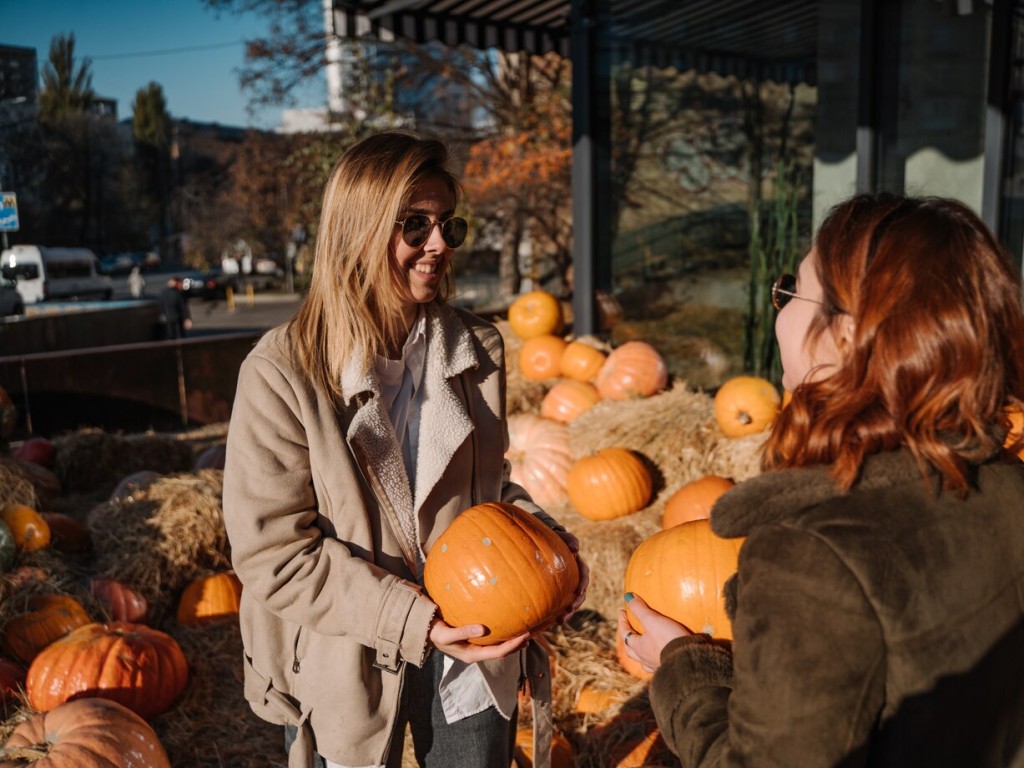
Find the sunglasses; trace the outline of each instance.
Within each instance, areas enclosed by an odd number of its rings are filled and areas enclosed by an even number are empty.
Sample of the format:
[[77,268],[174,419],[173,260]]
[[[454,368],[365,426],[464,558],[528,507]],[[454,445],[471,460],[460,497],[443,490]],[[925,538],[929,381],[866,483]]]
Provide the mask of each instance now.
[[443,221],[435,220],[424,214],[410,214],[406,219],[395,222],[402,227],[402,239],[407,246],[417,248],[423,245],[429,238],[435,225],[440,225],[443,241],[450,248],[457,248],[463,244],[468,233],[468,224],[466,220],[460,217],[451,217]]
[[780,310],[784,307],[794,298],[822,305],[825,304],[823,302],[798,295],[796,291],[797,280],[796,276],[786,273],[779,276],[774,282],[771,289],[771,300],[772,304],[776,310]]

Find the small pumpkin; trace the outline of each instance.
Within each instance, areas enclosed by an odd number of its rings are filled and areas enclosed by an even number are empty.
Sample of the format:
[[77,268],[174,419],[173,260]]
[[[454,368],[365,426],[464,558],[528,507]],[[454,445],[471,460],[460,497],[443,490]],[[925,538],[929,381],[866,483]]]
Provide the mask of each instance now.
[[56,453],[54,445],[50,440],[39,436],[34,436],[28,438],[12,449],[11,454],[23,462],[36,464],[48,468],[53,468]]
[[28,506],[19,504],[7,504],[0,511],[0,517],[9,527],[14,537],[15,543],[18,548],[27,552],[39,550],[49,546],[51,535],[49,526],[40,513]]
[[[631,555],[624,578],[624,591],[638,595],[652,608],[682,624],[693,632],[705,633],[720,639],[732,639],[732,627],[725,610],[723,589],[726,581],[736,570],[742,539],[726,539],[718,537],[712,531],[707,519],[687,522],[656,533],[641,542]],[[627,618],[635,631],[642,632],[643,626],[626,604]]]
[[528,339],[523,343],[520,349],[518,360],[520,372],[524,379],[532,381],[540,381],[557,377],[561,371],[561,357],[567,345],[566,341],[560,337],[552,334],[545,334]]
[[148,602],[144,596],[123,582],[115,579],[94,577],[89,580],[89,587],[91,594],[103,604],[112,620],[133,623],[145,623],[148,610]]
[[524,488],[538,505],[544,508],[563,504],[567,501],[566,482],[568,472],[574,461],[569,445],[569,437],[566,425],[534,414],[518,413],[508,417],[509,448],[505,455],[511,465],[510,479]]
[[0,574],[8,571],[14,564],[16,556],[16,543],[12,532],[7,523],[0,519]]
[[662,528],[666,529],[691,520],[709,518],[711,510],[718,498],[735,485],[731,480],[715,475],[707,475],[688,483],[677,490],[667,501],[662,516]]
[[26,672],[24,667],[9,659],[0,658],[0,712],[5,718],[8,703],[12,703],[12,711],[19,698],[24,685]]
[[621,711],[612,718],[596,727],[588,736],[588,742],[593,743],[605,759],[602,765],[612,768],[642,768],[646,766],[656,766],[678,764],[660,733],[653,713],[648,709],[630,709]]
[[16,658],[25,663],[30,663],[40,651],[77,628],[93,621],[78,601],[66,594],[53,593],[33,595],[28,601],[26,612],[12,616],[4,626],[4,641],[7,647]]
[[661,391],[667,386],[668,372],[665,361],[655,348],[646,342],[633,340],[625,343],[611,352],[603,364],[595,379],[596,388],[603,398],[614,400],[648,397]]
[[25,682],[29,703],[38,710],[48,712],[73,699],[91,696],[113,700],[127,707],[146,720],[165,712],[184,689],[188,680],[188,666],[180,646],[170,635],[144,625],[124,622],[113,622],[109,624],[91,623],[80,627],[41,651],[32,662]]
[[[513,760],[513,768],[533,768],[533,728],[529,726],[525,726],[517,728]],[[550,768],[573,768],[575,764],[575,751],[569,741],[561,734],[556,732],[552,734]]]
[[177,620],[180,624],[191,625],[212,621],[220,618],[237,616],[239,612],[242,585],[234,571],[225,571],[201,576],[193,580],[185,589],[179,601],[177,612]]
[[598,688],[591,684],[584,684],[579,690],[574,707],[575,713],[599,715],[624,703],[627,699],[625,692],[619,689]]
[[438,606],[444,621],[453,626],[480,624],[487,628],[487,634],[468,641],[478,645],[494,645],[528,631],[535,632],[552,625],[572,604],[579,582],[579,573],[576,559],[562,538],[533,515],[511,504],[495,502],[473,506],[461,512],[435,542],[427,555],[424,570],[424,583],[427,593]]
[[540,412],[542,416],[566,424],[570,423],[582,413],[597,403],[601,398],[596,388],[591,384],[570,379],[562,379],[555,384],[545,395],[541,403]]
[[567,476],[567,489],[570,500],[579,513],[590,520],[609,520],[634,513],[646,506],[650,499],[653,487],[653,480],[647,467],[632,451],[619,447],[609,447],[575,461]]
[[107,699],[90,697],[69,702],[49,712],[38,713],[15,728],[0,751],[0,768],[133,768],[170,768],[170,761],[154,730],[146,721],[126,707]]
[[83,524],[76,519],[67,514],[54,512],[42,512],[42,516],[49,528],[51,536],[51,544],[54,549],[66,553],[73,554],[86,552],[91,549],[90,534]]
[[546,334],[560,334],[564,327],[564,317],[560,301],[550,293],[540,290],[535,290],[518,296],[509,307],[508,321],[514,333],[521,339],[525,340]]
[[560,362],[561,373],[564,377],[584,382],[591,382],[595,379],[602,367],[607,357],[606,353],[587,343],[578,339],[569,343],[563,352]]
[[772,383],[760,377],[750,376],[737,376],[725,382],[717,391],[713,400],[714,413],[719,427],[727,437],[738,437],[762,432],[773,424],[779,410],[781,402],[780,395]]

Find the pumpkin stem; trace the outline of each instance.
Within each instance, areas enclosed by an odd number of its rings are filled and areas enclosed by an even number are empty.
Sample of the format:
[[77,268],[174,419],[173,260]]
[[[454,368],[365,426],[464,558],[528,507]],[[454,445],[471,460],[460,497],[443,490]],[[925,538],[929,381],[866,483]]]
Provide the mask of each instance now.
[[29,764],[34,763],[48,755],[52,745],[48,743],[23,747],[17,747],[6,749],[0,749],[0,760],[20,761]]
[[747,425],[753,422],[752,417],[746,412],[741,411],[738,415],[738,418],[741,424]]

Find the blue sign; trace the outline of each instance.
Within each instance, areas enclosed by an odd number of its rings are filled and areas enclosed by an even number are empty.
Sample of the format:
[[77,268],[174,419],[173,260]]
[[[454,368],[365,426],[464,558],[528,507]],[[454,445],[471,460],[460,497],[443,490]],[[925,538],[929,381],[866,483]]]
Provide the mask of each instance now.
[[4,191],[0,193],[0,231],[18,231],[19,227],[16,193]]

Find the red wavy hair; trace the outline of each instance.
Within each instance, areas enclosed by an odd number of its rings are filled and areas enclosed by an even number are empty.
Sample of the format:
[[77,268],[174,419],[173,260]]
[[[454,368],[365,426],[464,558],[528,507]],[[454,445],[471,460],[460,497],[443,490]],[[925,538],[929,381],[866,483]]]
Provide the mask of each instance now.
[[853,340],[840,347],[841,361],[829,377],[797,387],[790,405],[781,413],[768,440],[763,465],[767,469],[827,463],[839,487],[846,490],[856,481],[866,456],[905,445],[924,467],[929,464],[941,473],[946,487],[966,494],[971,483],[970,464],[1000,450],[1009,425],[1003,407],[1024,400],[1024,317],[1019,276],[1006,252],[977,214],[956,200],[861,194],[833,208],[815,238],[817,273],[824,291],[824,305],[809,329],[807,343],[833,328],[848,314],[854,321]]

